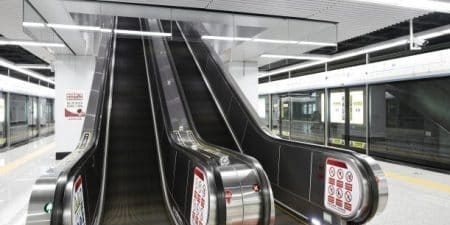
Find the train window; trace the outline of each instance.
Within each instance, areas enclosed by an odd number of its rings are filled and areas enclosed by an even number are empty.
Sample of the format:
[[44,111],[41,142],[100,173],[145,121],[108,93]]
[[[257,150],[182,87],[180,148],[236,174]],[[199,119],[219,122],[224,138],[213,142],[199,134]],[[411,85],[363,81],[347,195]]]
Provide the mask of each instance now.
[[297,92],[291,94],[292,108],[291,133],[291,139],[296,140],[320,144],[324,144],[324,133],[325,135],[324,126],[324,91],[313,91],[311,92]]
[[27,98],[26,96],[18,95],[11,94],[10,99],[11,103],[10,104],[10,118],[11,126],[18,125],[22,125],[27,124]]
[[5,146],[6,144],[6,107],[5,94],[1,93],[0,94],[0,148]]
[[450,101],[446,98],[450,93],[450,77],[445,78],[400,82],[386,84],[374,85],[370,87],[371,110],[370,117],[370,144],[369,153],[373,155],[382,156],[407,161],[428,164],[448,169],[450,168],[450,114],[447,112],[450,107]]

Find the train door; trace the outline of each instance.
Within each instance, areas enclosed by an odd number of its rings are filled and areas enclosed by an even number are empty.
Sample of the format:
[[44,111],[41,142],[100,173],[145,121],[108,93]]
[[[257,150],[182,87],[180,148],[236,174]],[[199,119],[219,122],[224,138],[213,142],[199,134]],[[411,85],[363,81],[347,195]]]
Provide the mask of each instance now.
[[4,147],[6,144],[6,140],[7,136],[6,131],[6,104],[5,95],[4,93],[0,93],[0,148]]
[[346,147],[347,144],[346,139],[346,114],[347,116],[346,107],[346,89],[334,89],[329,92],[329,134],[328,143],[333,146]]
[[28,128],[29,136],[30,138],[38,136],[39,132],[38,121],[38,102],[36,97],[30,97],[32,96],[28,97]]
[[289,139],[290,135],[290,114],[291,106],[290,97],[288,96],[283,96],[281,97],[280,98],[280,121],[280,136],[284,138]]
[[329,133],[328,144],[334,146],[348,148],[364,152],[366,147],[366,114],[365,89],[362,87],[354,87],[352,88],[343,88],[330,90],[329,95]]

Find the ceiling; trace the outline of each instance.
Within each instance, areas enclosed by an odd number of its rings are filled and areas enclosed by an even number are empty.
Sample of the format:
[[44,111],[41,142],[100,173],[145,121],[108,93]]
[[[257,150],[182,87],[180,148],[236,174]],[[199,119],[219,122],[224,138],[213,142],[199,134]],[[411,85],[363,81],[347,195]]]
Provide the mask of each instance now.
[[[337,24],[337,35],[335,31],[332,38],[334,41],[341,42],[362,36],[402,22],[409,19],[424,15],[430,13],[427,11],[410,9],[366,3],[356,2],[349,0],[131,0],[85,1],[70,0],[60,1],[56,0],[40,1],[29,0],[34,3],[54,5],[58,2],[71,2],[74,6],[83,2],[90,2],[142,4],[146,5],[172,7],[213,11],[240,13],[245,14],[262,15],[281,18],[294,18],[324,21],[328,21]],[[22,5],[22,1],[14,0],[3,0],[0,10],[0,33],[8,38],[15,39],[31,39],[23,30],[21,23],[23,19]],[[37,56],[38,60],[41,59],[46,62],[51,62],[56,58],[46,50],[42,48],[24,48],[17,47],[16,55],[7,50],[8,54],[20,61],[20,55],[29,59],[36,58],[26,54],[31,54]],[[64,7],[60,6],[57,11],[55,7],[47,7],[49,12],[45,12],[42,14],[58,14],[71,13],[68,9],[64,13]],[[261,60],[260,66],[269,62]],[[198,15],[194,14],[188,16],[194,17]]]
[[338,23],[338,41],[344,40],[374,31],[399,22],[428,13],[428,11],[417,10],[388,6],[374,4],[370,4],[345,0],[112,0],[99,2],[121,2],[178,7],[197,8],[211,10],[246,13],[285,17],[330,21]]
[[[347,51],[382,42],[409,35],[409,19],[404,21],[363,35],[338,42],[338,49],[327,47],[319,48],[307,53],[316,54],[320,54],[331,55]],[[430,13],[425,15],[417,17],[413,19],[414,28],[414,32],[417,33],[450,24],[450,14],[440,13]],[[298,63],[305,62],[304,60],[280,60],[261,66],[259,71],[268,71]]]

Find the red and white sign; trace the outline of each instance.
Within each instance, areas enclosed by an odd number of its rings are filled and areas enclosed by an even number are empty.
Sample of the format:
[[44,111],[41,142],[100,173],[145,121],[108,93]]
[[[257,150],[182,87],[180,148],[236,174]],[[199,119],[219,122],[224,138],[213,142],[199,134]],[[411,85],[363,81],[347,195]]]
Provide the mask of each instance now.
[[326,163],[326,168],[324,201],[325,207],[329,210],[341,216],[346,217],[350,217],[354,215],[359,208],[361,203],[361,184],[353,168],[343,161],[332,158],[327,158]]
[[195,166],[194,173],[193,190],[192,194],[190,224],[193,225],[205,225],[207,224],[209,209],[209,196],[208,187],[207,183],[206,176],[203,171],[199,168]]
[[86,112],[87,100],[84,92],[80,91],[72,90],[67,90],[65,94],[65,104],[64,113],[65,117],[69,120],[80,120],[85,116]]

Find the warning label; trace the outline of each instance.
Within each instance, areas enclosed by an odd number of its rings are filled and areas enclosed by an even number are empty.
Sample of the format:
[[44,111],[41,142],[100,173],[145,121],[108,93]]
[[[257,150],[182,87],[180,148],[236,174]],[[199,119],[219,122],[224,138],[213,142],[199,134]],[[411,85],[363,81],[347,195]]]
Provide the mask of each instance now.
[[333,158],[328,158],[326,161],[326,167],[325,186],[324,201],[325,207],[331,211],[336,213],[344,217],[348,217],[353,215],[359,207],[361,199],[361,188],[360,184],[359,179],[355,179],[356,174],[354,169],[344,162]]
[[201,169],[195,166],[194,173],[193,190],[192,194],[191,213],[190,220],[190,224],[195,225],[206,225],[208,217],[209,207],[209,195],[207,183],[205,175]]
[[83,190],[82,177],[78,176],[74,184],[73,194],[72,211],[73,218],[72,224],[75,225],[85,225],[86,223],[85,211],[84,206],[83,194]]

